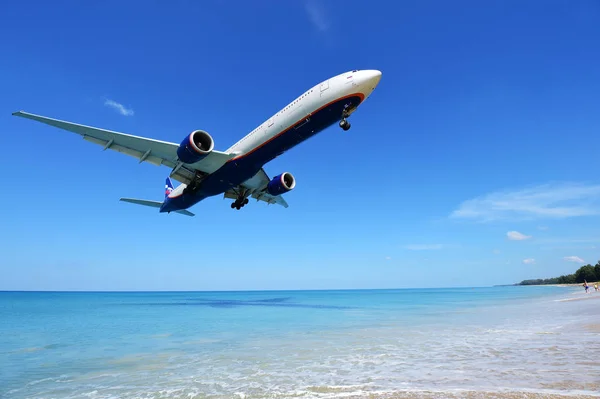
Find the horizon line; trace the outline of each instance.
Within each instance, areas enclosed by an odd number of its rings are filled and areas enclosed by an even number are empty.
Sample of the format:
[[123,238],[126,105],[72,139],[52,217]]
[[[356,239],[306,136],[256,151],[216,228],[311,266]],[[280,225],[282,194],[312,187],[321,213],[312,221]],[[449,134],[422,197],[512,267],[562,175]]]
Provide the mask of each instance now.
[[[324,289],[256,289],[234,290],[21,290],[8,290],[0,289],[0,293],[225,293],[258,292],[310,292],[333,291],[390,291],[403,290],[448,289],[473,289],[488,288],[511,287],[517,287],[522,286],[517,284],[500,284],[498,285],[476,286],[457,286],[435,287],[415,287],[393,288],[346,288]],[[529,287],[537,285],[523,285],[523,287]],[[539,285],[542,286],[552,286],[550,285]]]

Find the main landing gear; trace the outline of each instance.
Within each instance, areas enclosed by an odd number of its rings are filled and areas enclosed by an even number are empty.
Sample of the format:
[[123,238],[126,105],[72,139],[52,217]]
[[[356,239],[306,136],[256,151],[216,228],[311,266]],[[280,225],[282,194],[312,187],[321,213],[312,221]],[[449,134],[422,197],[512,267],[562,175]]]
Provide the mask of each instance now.
[[231,204],[231,208],[234,209],[234,208],[238,210],[240,209],[249,202],[248,198],[238,198],[236,201]]
[[251,194],[250,190],[242,188],[238,188],[240,189],[235,189],[233,190],[236,195],[237,195],[237,199],[231,204],[231,208],[239,210],[247,204],[248,204],[249,200],[247,197]]

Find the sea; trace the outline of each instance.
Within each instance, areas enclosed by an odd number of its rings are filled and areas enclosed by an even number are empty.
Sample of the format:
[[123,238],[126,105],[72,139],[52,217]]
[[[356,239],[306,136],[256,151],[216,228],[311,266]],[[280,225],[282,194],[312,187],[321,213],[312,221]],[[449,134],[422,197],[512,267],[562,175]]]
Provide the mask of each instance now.
[[582,287],[528,286],[472,288],[303,291],[194,292],[0,292],[0,398],[177,399],[228,398],[510,398],[600,397],[600,292],[585,293]]

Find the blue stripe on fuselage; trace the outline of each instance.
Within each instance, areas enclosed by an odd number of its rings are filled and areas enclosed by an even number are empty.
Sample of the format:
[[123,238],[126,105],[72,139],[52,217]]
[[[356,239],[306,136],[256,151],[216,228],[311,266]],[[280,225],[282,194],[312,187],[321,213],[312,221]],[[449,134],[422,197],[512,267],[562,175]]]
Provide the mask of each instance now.
[[221,194],[251,178],[267,163],[279,155],[320,132],[340,120],[346,106],[357,107],[362,100],[358,94],[353,96],[344,98],[332,103],[312,114],[308,122],[303,119],[271,139],[245,154],[231,160],[216,171],[205,178],[197,191],[172,198],[166,198],[159,212],[169,212],[188,208],[208,197]]

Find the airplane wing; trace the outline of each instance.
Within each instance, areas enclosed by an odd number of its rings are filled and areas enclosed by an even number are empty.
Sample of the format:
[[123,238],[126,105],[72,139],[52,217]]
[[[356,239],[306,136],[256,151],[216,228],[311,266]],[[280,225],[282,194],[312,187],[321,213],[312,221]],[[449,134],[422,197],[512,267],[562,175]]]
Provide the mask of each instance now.
[[276,196],[271,195],[265,191],[266,192],[258,193],[256,192],[251,195],[251,197],[257,199],[257,201],[264,201],[270,204],[278,204],[284,207],[284,208],[288,208],[289,206],[285,199],[280,195]]
[[147,162],[158,166],[163,165],[173,169],[179,166],[172,177],[180,182],[189,184],[196,170],[208,174],[214,172],[235,155],[213,150],[209,155],[200,161],[189,165],[179,165],[179,160],[177,154],[178,144],[121,133],[40,116],[21,111],[11,114],[13,115],[33,120],[65,130],[78,134],[88,141],[103,146],[104,150],[109,149],[137,158],[140,162]]
[[[270,195],[266,190],[267,185],[271,179],[262,168],[256,175],[242,183],[242,187],[252,190],[251,198],[254,198],[258,201],[263,201],[269,204],[278,204],[286,208],[289,206],[285,199],[281,195],[275,196]],[[225,198],[237,199],[237,195],[234,190],[229,190],[224,195]]]

